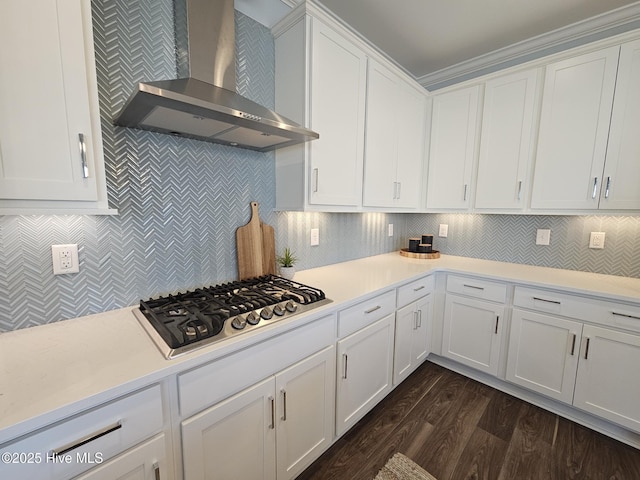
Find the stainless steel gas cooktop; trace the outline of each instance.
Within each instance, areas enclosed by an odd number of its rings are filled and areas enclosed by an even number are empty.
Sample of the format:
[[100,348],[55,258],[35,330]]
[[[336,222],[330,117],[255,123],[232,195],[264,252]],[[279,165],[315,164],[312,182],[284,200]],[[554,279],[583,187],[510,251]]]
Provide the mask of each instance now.
[[197,289],[192,291],[140,302],[140,309],[134,309],[135,315],[166,358],[172,358],[193,350],[278,321],[313,309],[331,302],[321,290],[273,275],[260,277]]

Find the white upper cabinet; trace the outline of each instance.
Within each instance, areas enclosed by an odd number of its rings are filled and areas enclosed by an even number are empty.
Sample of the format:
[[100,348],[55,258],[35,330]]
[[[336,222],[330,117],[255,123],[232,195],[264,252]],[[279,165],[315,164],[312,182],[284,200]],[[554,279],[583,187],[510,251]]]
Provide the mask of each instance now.
[[640,122],[640,58],[640,40],[624,44],[621,48],[614,102],[610,128],[608,145],[599,205],[599,209],[640,209],[640,137],[638,129]]
[[547,66],[544,87],[538,144],[531,205],[532,209],[598,209],[599,194],[603,183],[602,174],[604,165],[620,47],[616,46],[571,58]]
[[493,79],[486,82],[475,203],[477,209],[500,209],[519,210],[526,207],[529,190],[530,166],[532,161],[534,141],[537,85],[539,69],[534,69],[516,73],[506,76]]
[[295,22],[275,31],[276,61],[276,110],[283,115],[318,132],[321,138],[310,142],[278,150],[276,154],[276,208],[282,210],[339,210],[352,211],[361,208],[362,198],[366,80],[366,55],[361,49],[343,35],[317,18],[305,15]]
[[106,194],[93,48],[90,1],[86,0],[33,0],[26,7],[24,1],[6,0],[0,3],[0,62],[2,69],[0,76],[0,213],[11,213],[8,208],[36,208],[54,213],[64,213],[65,209],[106,209]]
[[427,193],[427,209],[467,209],[470,205],[472,176],[477,142],[480,86],[474,86],[435,96],[433,101]]
[[368,76],[363,205],[367,207],[401,207],[405,209],[419,209],[422,197],[422,176],[425,151],[426,91],[409,84],[392,71],[373,59],[369,59]]

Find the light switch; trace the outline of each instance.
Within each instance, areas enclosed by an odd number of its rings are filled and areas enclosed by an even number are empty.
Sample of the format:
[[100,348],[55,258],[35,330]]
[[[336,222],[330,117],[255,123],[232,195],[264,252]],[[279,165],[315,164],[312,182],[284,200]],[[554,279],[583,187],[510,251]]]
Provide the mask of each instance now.
[[319,244],[319,229],[317,228],[312,228],[310,232],[310,245],[313,246],[318,246]]
[[549,245],[550,243],[550,229],[539,229],[537,230],[536,241],[536,245]]
[[439,227],[439,237],[447,237],[448,235],[448,224],[440,224]]

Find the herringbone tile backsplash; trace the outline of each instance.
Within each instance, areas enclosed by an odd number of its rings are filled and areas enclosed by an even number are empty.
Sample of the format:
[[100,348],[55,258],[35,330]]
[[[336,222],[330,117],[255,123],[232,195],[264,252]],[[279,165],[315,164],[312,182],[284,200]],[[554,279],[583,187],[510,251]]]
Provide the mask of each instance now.
[[[398,250],[412,234],[435,231],[439,222],[450,224],[450,239],[436,244],[447,253],[640,277],[640,225],[636,217],[522,217],[512,216],[291,213],[273,213],[275,202],[274,155],[254,152],[113,126],[112,121],[138,81],[176,78],[172,0],[92,0],[94,31],[107,179],[110,206],[119,209],[119,216],[0,216],[0,332],[32,326],[136,304],[140,299],[236,279],[235,229],[249,221],[249,202],[259,201],[262,219],[276,228],[278,251],[289,245],[300,258],[299,269],[303,269]],[[269,30],[240,13],[236,14],[238,91],[253,100],[272,108],[274,101],[274,44]],[[71,242],[79,244],[80,274],[56,276],[52,274],[50,245]],[[607,248],[600,252],[588,251],[583,240],[588,229],[607,231]],[[530,247],[536,224],[552,228],[552,245],[546,249]],[[309,229],[320,227],[320,247],[309,247]],[[395,237],[386,237],[387,223],[394,223]]]

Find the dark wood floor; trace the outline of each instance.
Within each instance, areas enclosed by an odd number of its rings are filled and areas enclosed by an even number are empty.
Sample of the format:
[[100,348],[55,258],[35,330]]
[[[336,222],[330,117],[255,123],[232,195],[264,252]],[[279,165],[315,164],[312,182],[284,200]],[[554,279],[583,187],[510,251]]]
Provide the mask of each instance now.
[[372,480],[388,458],[398,451],[405,454],[440,480],[478,479],[491,480],[524,480],[528,479],[563,480],[568,479],[611,480],[615,479],[640,480],[640,451],[487,386],[431,363],[426,362],[304,472],[299,476],[298,480],[327,479]]

